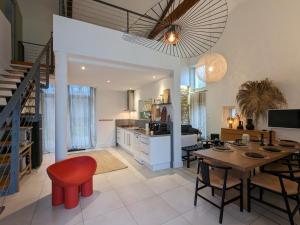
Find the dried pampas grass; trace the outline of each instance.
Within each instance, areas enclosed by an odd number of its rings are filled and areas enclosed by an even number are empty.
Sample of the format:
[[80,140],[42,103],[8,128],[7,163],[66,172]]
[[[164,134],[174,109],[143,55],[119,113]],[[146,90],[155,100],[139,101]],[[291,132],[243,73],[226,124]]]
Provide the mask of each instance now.
[[281,108],[287,105],[286,99],[282,93],[269,79],[266,79],[261,81],[248,81],[242,84],[236,97],[237,102],[241,111],[242,115],[248,118],[254,118],[257,122],[261,117],[265,119],[266,117],[266,113],[268,109],[276,109]]

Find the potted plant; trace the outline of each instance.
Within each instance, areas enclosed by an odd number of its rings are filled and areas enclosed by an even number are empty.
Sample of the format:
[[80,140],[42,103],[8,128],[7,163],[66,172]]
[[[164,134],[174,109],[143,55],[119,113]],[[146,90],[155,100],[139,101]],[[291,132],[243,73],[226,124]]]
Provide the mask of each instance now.
[[247,118],[247,122],[246,129],[254,129],[253,120],[257,124],[260,118],[266,118],[266,114],[267,110],[272,109],[276,109],[281,108],[287,105],[286,99],[282,93],[269,79],[258,81],[248,81],[241,85],[241,86],[236,97],[237,102],[241,111],[241,114]]

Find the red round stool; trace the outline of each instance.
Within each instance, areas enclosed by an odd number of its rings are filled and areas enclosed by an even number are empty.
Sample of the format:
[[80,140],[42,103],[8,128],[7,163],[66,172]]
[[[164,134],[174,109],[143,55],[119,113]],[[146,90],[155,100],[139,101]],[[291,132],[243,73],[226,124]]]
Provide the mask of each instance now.
[[93,176],[96,170],[97,164],[95,160],[91,157],[87,156],[81,156],[64,160],[59,162],[52,165],[47,168],[47,172],[49,176],[52,181],[52,205],[55,206],[62,204],[64,204],[65,208],[69,209],[73,208],[77,206],[79,201],[79,193],[85,197],[92,195],[93,191]]

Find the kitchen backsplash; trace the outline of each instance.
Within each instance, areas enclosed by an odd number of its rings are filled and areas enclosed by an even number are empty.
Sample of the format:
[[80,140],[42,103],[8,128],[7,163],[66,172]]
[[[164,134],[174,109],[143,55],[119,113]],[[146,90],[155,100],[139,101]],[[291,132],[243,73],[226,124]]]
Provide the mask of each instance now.
[[121,126],[137,126],[143,128],[144,128],[146,123],[149,123],[150,120],[143,120],[127,119],[119,119],[115,120],[116,123],[116,127]]

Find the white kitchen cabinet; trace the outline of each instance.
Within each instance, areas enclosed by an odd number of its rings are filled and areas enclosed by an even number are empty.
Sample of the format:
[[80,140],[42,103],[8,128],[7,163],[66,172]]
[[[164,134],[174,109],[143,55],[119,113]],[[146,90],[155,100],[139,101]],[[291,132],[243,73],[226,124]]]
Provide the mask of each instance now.
[[133,154],[132,144],[133,140],[133,131],[126,129],[118,127],[117,130],[117,143],[124,149],[131,154]]
[[146,135],[138,131],[135,131],[131,129],[121,128],[117,128],[117,136],[118,144],[125,150],[132,155],[139,163],[143,164],[149,168],[154,171],[170,168],[171,160],[171,135],[164,135],[152,136]]
[[133,146],[133,153],[136,160],[141,163],[150,168],[151,170],[156,171],[158,170],[170,168],[171,160],[171,140],[170,136],[152,136],[140,134],[138,136],[136,131],[135,136],[135,142],[136,142]]
[[133,148],[132,144],[133,140],[133,131],[129,130],[125,130],[126,136],[125,134],[126,140],[126,144],[125,149],[131,154],[133,154]]
[[120,144],[121,140],[121,131],[122,133],[121,128],[118,127],[117,129],[116,136],[116,143],[119,144]]

